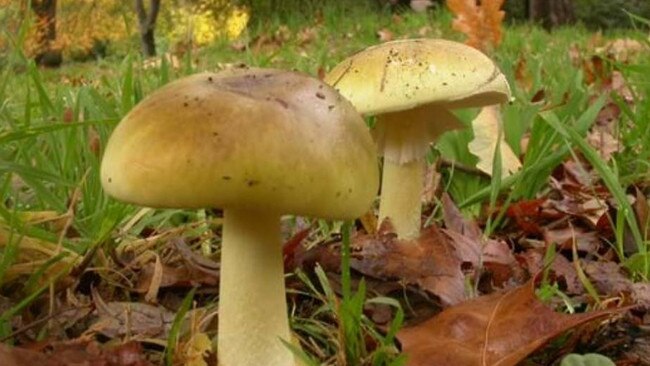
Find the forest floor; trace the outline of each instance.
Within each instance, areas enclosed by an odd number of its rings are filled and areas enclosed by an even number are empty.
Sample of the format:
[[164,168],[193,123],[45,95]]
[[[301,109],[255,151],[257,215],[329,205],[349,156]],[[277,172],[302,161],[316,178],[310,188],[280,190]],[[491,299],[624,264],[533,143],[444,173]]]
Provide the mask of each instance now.
[[[473,156],[467,146],[476,133],[470,126],[478,110],[462,110],[457,115],[469,128],[445,134],[430,152],[421,238],[408,242],[397,240],[387,225],[377,233],[375,211],[350,224],[289,216],[283,220],[284,254],[292,326],[307,364],[346,365],[553,365],[570,353],[599,353],[622,365],[650,365],[650,258],[648,251],[650,224],[650,47],[647,23],[641,29],[596,33],[577,26],[548,31],[529,25],[507,25],[502,43],[491,55],[509,80],[515,100],[501,108],[506,142],[523,166],[509,177],[495,177],[475,167],[486,160]],[[244,65],[298,70],[320,78],[345,57],[371,45],[395,39],[422,37],[462,40],[462,35],[451,31],[451,14],[327,13],[273,21],[245,32],[240,38],[197,49],[164,46],[162,57],[142,61],[137,55],[109,55],[106,59],[83,63],[66,63],[59,69],[40,69],[21,59],[18,51],[0,71],[0,352],[0,364],[10,366],[38,362],[43,365],[121,365],[177,364],[200,365],[217,357],[211,351],[217,316],[221,211],[156,210],[120,203],[104,195],[98,175],[103,149],[114,127],[143,97],[170,81],[195,72]]]

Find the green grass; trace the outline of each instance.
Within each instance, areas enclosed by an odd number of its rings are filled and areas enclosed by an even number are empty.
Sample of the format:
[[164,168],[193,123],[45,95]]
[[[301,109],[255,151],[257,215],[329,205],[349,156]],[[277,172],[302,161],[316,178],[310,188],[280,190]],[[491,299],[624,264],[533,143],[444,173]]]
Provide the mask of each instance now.
[[[81,256],[98,247],[107,248],[139,238],[147,228],[160,232],[201,220],[196,213],[177,210],[151,210],[123,230],[140,209],[108,198],[102,191],[98,174],[102,148],[116,124],[143,97],[169,81],[197,71],[219,69],[223,64],[243,62],[255,66],[296,69],[316,76],[320,69],[327,70],[350,54],[378,42],[376,31],[385,27],[399,37],[417,37],[424,27],[430,27],[427,36],[462,39],[450,29],[451,16],[445,12],[428,15],[404,13],[398,23],[388,12],[325,7],[318,25],[303,17],[278,17],[250,28],[242,39],[253,42],[265,29],[270,36],[286,24],[292,35],[307,27],[316,27],[317,36],[303,46],[295,35],[257,51],[252,46],[237,52],[225,41],[187,55],[178,70],[163,62],[160,67],[145,69],[139,55],[115,55],[95,63],[65,64],[60,70],[39,70],[16,48],[0,70],[0,228],[11,238],[0,246],[0,284],[13,264],[17,263],[23,237],[62,247]],[[444,184],[456,202],[460,202],[467,212],[478,215],[483,205],[495,205],[497,198],[510,202],[532,198],[548,189],[547,182],[551,171],[572,153],[581,153],[599,172],[621,208],[622,219],[615,220],[620,234],[626,224],[631,230],[638,251],[628,258],[622,249],[623,234],[615,245],[620,258],[641,278],[650,278],[648,240],[642,236],[626,197],[629,185],[650,182],[650,62],[647,55],[634,65],[618,65],[635,91],[636,101],[630,106],[616,99],[623,112],[619,138],[625,148],[609,163],[604,162],[584,141],[584,135],[593,123],[604,99],[591,100],[596,92],[583,84],[583,71],[571,66],[567,50],[572,43],[587,44],[592,34],[579,27],[560,29],[551,34],[530,25],[506,29],[503,43],[494,56],[511,83],[516,100],[503,108],[506,140],[516,153],[521,153],[519,143],[526,132],[530,133],[530,140],[522,171],[511,177],[491,182],[483,177],[451,169],[443,170]],[[396,365],[402,361],[394,355],[393,336],[400,322],[401,310],[387,335],[380,335],[363,315],[363,306],[369,301],[397,305],[389,299],[368,299],[362,282],[354,292],[349,285],[349,274],[344,271],[343,299],[336,298],[324,273],[319,271],[316,285],[312,279],[302,276],[320,305],[313,318],[292,320],[296,329],[313,337],[329,356],[345,358],[349,364]],[[11,283],[22,301],[0,315],[0,338],[10,334],[10,318],[38,298],[60,274],[40,283],[36,277],[22,284]],[[436,147],[444,158],[469,166],[477,162],[466,149],[472,133],[469,129],[446,134]],[[50,210],[71,214],[69,235],[63,235],[48,224],[34,224],[21,218],[20,213]],[[525,57],[532,84],[530,89],[521,88],[515,78],[517,61]],[[549,104],[557,106],[542,113],[541,106],[530,102],[532,96],[543,87]],[[370,332],[382,347],[370,353],[361,337]],[[478,111],[459,111],[458,116],[468,124]],[[337,320],[338,330],[318,317],[324,313]],[[502,215],[489,224],[488,232],[497,230],[502,220]],[[642,40],[644,33],[629,31],[623,35]],[[37,273],[48,273],[53,262],[45,262]],[[19,45],[22,32],[13,40]],[[345,340],[344,344],[333,343],[333,339]]]

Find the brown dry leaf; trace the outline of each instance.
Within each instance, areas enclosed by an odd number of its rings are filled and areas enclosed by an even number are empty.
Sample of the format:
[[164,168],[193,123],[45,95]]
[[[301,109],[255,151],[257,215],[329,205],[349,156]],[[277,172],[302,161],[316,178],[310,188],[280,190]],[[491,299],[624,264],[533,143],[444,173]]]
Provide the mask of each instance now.
[[386,42],[391,41],[394,39],[394,35],[391,31],[386,28],[381,29],[377,31],[377,36],[380,42]]
[[475,221],[467,220],[462,214],[451,198],[449,194],[444,192],[441,199],[443,212],[443,219],[446,229],[470,236],[475,237],[482,235],[482,232]]
[[633,282],[623,273],[621,268],[617,263],[602,261],[585,261],[581,261],[581,265],[584,271],[590,279],[600,294],[615,295],[626,292],[631,292]]
[[515,80],[519,86],[519,87],[528,92],[532,89],[533,83],[533,79],[528,70],[526,57],[522,54],[520,54],[515,67]]
[[374,235],[378,232],[377,231],[378,219],[374,212],[375,211],[371,209],[365,213],[358,218],[362,225],[364,230],[369,234]]
[[63,122],[66,123],[70,123],[74,121],[74,112],[72,108],[68,107],[66,107],[63,114]]
[[582,54],[580,49],[577,43],[572,43],[569,48],[569,58],[573,66],[578,67],[582,66]]
[[587,141],[592,147],[596,149],[602,159],[608,162],[612,159],[614,153],[619,152],[623,146],[612,134],[607,131],[600,129],[592,129],[587,136]]
[[619,70],[614,70],[611,74],[610,80],[608,80],[608,84],[605,85],[605,91],[611,91],[615,92],[625,100],[629,104],[633,103],[635,98],[632,91],[626,82],[623,74]]
[[156,259],[154,264],[153,271],[151,278],[149,282],[150,283],[144,297],[146,302],[153,303],[157,302],[157,298],[159,290],[161,286],[163,274],[163,269],[161,260],[159,255],[155,254]]
[[501,160],[501,174],[503,178],[507,177],[521,168],[521,163],[515,154],[505,140],[499,106],[496,105],[484,107],[476,118],[472,122],[472,129],[474,133],[474,139],[470,142],[468,147],[470,152],[480,160],[477,164],[477,168],[489,175],[493,173],[494,155],[498,144],[499,144]]
[[619,119],[622,112],[619,106],[615,103],[609,102],[600,110],[597,116],[595,125],[601,127],[605,127],[609,130],[613,131],[616,128],[613,128],[615,124]]
[[60,366],[64,365],[55,359],[51,359],[50,357],[44,354],[26,349],[17,347],[11,347],[0,342],[0,360],[3,366],[21,366],[28,365],[51,366]]
[[544,88],[540,89],[532,96],[530,101],[531,101],[532,104],[542,104],[545,102],[546,98],[546,92]]
[[220,263],[211,260],[202,255],[196,253],[189,248],[182,238],[178,237],[172,240],[172,242],[175,248],[190,268],[199,272],[205,276],[213,277],[208,283],[213,283],[218,280],[220,273]]
[[501,25],[505,15],[504,11],[500,10],[505,0],[482,0],[478,5],[476,0],[447,0],[447,7],[455,14],[455,18],[452,24],[452,28],[465,34],[468,38],[466,43],[471,46],[481,50],[486,51],[499,45],[501,41],[502,34]]
[[435,203],[438,192],[440,188],[440,184],[442,176],[438,170],[438,164],[427,164],[425,168],[425,172],[423,180],[422,204],[431,204]]
[[94,127],[91,126],[88,130],[88,145],[89,149],[93,154],[94,156],[99,158],[100,157],[101,147],[101,142],[99,134]]
[[641,283],[636,283],[632,284],[632,288],[633,292],[632,295],[634,304],[638,305],[640,307],[646,311],[650,310],[650,283],[639,282]]
[[634,304],[646,310],[650,309],[650,284],[646,282],[634,283],[619,264],[613,262],[599,261],[590,261],[582,260],[581,264],[584,271],[592,282],[599,293],[603,295],[612,296],[630,295]]
[[311,229],[309,227],[294,234],[283,246],[283,257],[284,267],[286,272],[291,272],[300,266],[297,262],[297,255],[304,251],[302,244],[303,240],[307,238],[309,234]]
[[106,303],[99,295],[97,291],[93,288],[92,295],[96,307],[96,311],[99,318],[89,329],[88,332],[93,333],[100,333],[110,338],[122,337],[127,335],[151,338],[166,339],[175,316],[171,311],[159,306],[154,306],[142,303],[118,302],[112,302]]
[[642,43],[633,39],[626,38],[622,39],[617,39],[609,41],[602,47],[596,49],[597,53],[605,54],[609,58],[619,62],[627,63],[633,60],[641,53],[648,50],[648,47]]
[[623,310],[615,309],[583,314],[569,315],[557,313],[538,300],[535,295],[534,280],[506,293],[497,293],[477,298],[447,309],[429,320],[417,326],[403,329],[396,335],[402,345],[403,352],[408,355],[407,366],[466,366],[485,365],[514,366],[547,342],[566,331],[592,320],[606,318]]
[[595,228],[601,219],[608,211],[608,207],[605,200],[595,197],[589,197],[583,194],[567,194],[563,199],[558,201],[554,200],[549,202],[551,207],[552,207],[563,213],[581,218]]
[[410,6],[412,10],[419,13],[422,12],[426,12],[430,7],[434,6],[434,5],[433,1],[429,0],[411,0],[410,2]]
[[149,263],[145,264],[139,274],[138,282],[134,291],[147,294],[145,299],[149,302],[155,302],[157,293],[160,288],[172,287],[176,286],[183,287],[191,287],[199,284],[209,286],[218,286],[219,280],[219,263],[213,261],[201,255],[197,254],[186,244],[182,238],[178,237],[171,240],[174,248],[180,256],[180,260],[172,264],[163,263],[157,254],[152,255],[157,260],[153,263]]
[[314,40],[318,38],[318,34],[319,30],[317,27],[306,27],[299,31],[296,36],[297,40],[299,46],[305,46],[313,42]]
[[76,340],[66,344],[56,344],[52,345],[53,350],[46,353],[17,347],[10,347],[0,343],[0,364],[3,366],[23,366],[28,365],[51,366],[73,366],[77,365],[90,366],[151,366],[152,364],[145,359],[142,346],[136,342],[130,342],[112,347],[104,347],[93,341]]
[[589,60],[583,60],[582,65],[583,71],[585,75],[585,82],[587,85],[591,85],[598,81],[605,81],[608,79],[607,72],[606,68],[605,68],[603,59],[599,56],[595,55]]
[[636,188],[636,193],[635,202],[633,206],[642,235],[647,239],[650,239],[650,200],[644,196],[643,192],[640,189]]
[[578,226],[568,225],[567,226],[557,227],[546,227],[542,229],[544,240],[548,245],[554,243],[562,250],[570,250],[574,243],[580,252],[595,253],[600,246],[600,239],[597,232],[593,231],[588,231]]
[[415,285],[439,297],[444,305],[453,305],[465,300],[464,281],[464,276],[461,270],[461,262],[446,236],[435,226],[424,229],[420,237],[413,240],[398,240],[394,234],[385,229],[387,225],[383,225],[377,236],[365,235],[356,238],[353,244],[354,249],[351,267],[365,275],[381,279],[396,279],[408,284]]
[[511,249],[506,243],[502,241],[485,238],[478,224],[473,220],[466,219],[451,199],[447,193],[443,193],[442,200],[443,217],[446,228],[442,230],[450,239],[459,259],[464,263],[471,263],[475,270],[482,270],[482,266],[487,267],[493,275],[494,282],[501,284],[513,278],[520,280],[522,276],[521,270],[513,254]]
[[[584,293],[584,288],[577,274],[575,266],[567,259],[562,255],[556,255],[550,269],[552,270],[556,280],[563,280],[566,289],[564,290],[567,294],[574,295],[579,295]],[[525,266],[528,272],[531,276],[544,270],[544,257],[545,249],[532,249],[518,255],[525,263]]]

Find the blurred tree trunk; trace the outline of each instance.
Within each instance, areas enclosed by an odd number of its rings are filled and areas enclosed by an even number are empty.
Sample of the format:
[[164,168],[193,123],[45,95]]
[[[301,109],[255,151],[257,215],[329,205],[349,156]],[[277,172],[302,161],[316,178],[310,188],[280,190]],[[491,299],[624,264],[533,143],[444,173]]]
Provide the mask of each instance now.
[[561,25],[570,24],[575,22],[575,14],[573,0],[526,0],[527,4],[527,12],[530,20],[541,23],[544,28],[549,29]]
[[53,44],[56,39],[56,14],[57,0],[31,0],[31,7],[36,16],[36,33],[37,51],[34,60],[40,65],[55,67],[59,66],[62,61],[61,51],[54,49]]
[[138,18],[142,51],[145,57],[150,57],[156,55],[155,39],[154,34],[156,20],[160,9],[160,4],[161,0],[150,0],[148,11],[144,8],[144,0],[135,0],[136,11]]

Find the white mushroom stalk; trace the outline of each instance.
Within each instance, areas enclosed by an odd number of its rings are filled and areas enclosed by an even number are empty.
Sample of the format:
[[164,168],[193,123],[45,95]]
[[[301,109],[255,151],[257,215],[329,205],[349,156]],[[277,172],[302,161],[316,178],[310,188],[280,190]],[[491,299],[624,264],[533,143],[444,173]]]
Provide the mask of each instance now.
[[388,42],[368,48],[342,61],[324,79],[350,100],[361,114],[377,116],[377,141],[380,153],[384,156],[384,165],[378,225],[386,218],[390,219],[399,238],[412,239],[419,235],[421,220],[421,197],[425,154],[429,146],[443,133],[463,126],[449,110],[457,108],[475,107],[506,102],[510,96],[509,86],[505,77],[491,60],[479,51],[460,43],[437,39],[416,39]]
[[384,157],[383,163],[382,184],[379,212],[379,222],[389,218],[398,237],[407,239],[417,237],[420,231],[422,207],[421,202],[423,187],[423,178],[426,165],[426,155],[432,141],[436,141],[439,136],[446,131],[463,127],[462,123],[457,120],[455,116],[445,109],[434,105],[425,106],[398,112],[388,113],[377,116],[377,123],[375,127],[374,134],[379,151]]
[[280,230],[280,215],[259,211],[230,209],[224,211],[224,220],[221,259],[218,345],[217,349],[220,365],[294,365],[293,356],[281,341],[290,342],[291,338],[286,301]]

